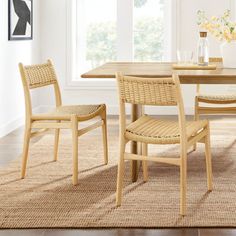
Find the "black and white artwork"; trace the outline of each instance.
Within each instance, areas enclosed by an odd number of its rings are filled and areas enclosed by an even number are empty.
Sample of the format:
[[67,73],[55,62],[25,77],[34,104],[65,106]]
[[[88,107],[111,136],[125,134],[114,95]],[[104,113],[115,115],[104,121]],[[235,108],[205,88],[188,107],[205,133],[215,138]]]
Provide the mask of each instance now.
[[9,0],[9,13],[8,11],[9,17],[9,27],[8,39],[11,40],[23,40],[32,39],[33,31],[33,0]]

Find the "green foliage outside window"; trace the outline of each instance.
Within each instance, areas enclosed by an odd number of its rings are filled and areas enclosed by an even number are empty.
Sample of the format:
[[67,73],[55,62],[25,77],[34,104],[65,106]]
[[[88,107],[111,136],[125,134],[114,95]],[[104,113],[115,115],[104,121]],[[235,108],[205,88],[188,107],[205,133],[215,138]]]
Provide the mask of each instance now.
[[[145,5],[148,1],[149,0],[134,0],[134,6],[137,8],[139,8]],[[162,5],[164,4],[164,0],[159,0],[159,4],[163,4]]]
[[[134,26],[134,59],[137,61],[160,61],[163,57],[163,47],[164,43],[163,32],[163,23],[161,18],[148,18],[146,17],[136,22]],[[108,61],[117,61],[116,46],[116,27],[114,23],[110,22],[100,23],[91,24],[88,30],[87,35],[87,53],[86,57],[87,61],[90,61],[92,67],[96,67]]]
[[140,8],[141,7],[147,3],[147,0],[134,0],[134,5],[136,8]]
[[137,22],[134,29],[134,57],[136,61],[160,61],[163,57],[163,47],[164,43],[163,32],[163,24],[161,19],[159,18],[145,18]]
[[87,52],[86,59],[91,62],[91,67],[96,67],[107,61],[115,61],[116,59],[116,31],[115,24],[111,22],[108,22],[104,23],[99,23],[91,24],[88,29],[87,36]]

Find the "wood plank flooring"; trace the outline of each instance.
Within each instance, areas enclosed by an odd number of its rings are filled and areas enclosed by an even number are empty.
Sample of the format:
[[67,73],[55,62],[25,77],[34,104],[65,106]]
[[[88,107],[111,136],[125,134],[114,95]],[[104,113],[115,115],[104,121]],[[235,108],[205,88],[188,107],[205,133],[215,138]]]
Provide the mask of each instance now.
[[[38,236],[109,236],[168,236],[236,236],[236,225],[234,229],[229,229],[213,228],[209,229],[205,228],[194,228],[190,229],[186,228],[180,229],[129,229],[91,230],[64,230],[54,229],[16,230],[0,230],[0,236],[29,236],[33,235]],[[23,137],[23,127],[18,129],[6,136],[0,139],[0,168],[4,168],[10,162],[16,158],[20,155],[22,149]],[[230,116],[224,117],[214,116],[216,117],[208,117],[211,121],[211,132],[217,134],[231,135],[234,134],[236,135],[236,117]],[[118,121],[117,117],[110,117],[108,120],[108,132],[112,135],[118,135]],[[32,139],[32,143],[36,142],[40,137]],[[192,119],[192,117],[188,117],[188,119]],[[99,132],[98,130],[93,132]]]

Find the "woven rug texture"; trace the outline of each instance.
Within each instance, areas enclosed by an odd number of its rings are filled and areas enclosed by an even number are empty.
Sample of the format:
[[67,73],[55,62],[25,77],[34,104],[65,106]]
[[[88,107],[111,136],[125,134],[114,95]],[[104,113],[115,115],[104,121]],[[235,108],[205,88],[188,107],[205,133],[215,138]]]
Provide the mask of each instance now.
[[[99,134],[93,134],[79,140],[79,186],[72,186],[72,148],[71,135],[65,133],[61,136],[58,161],[53,163],[53,135],[48,134],[31,146],[26,179],[20,180],[20,169],[21,161],[20,157],[0,170],[0,228],[97,228],[118,227],[127,228],[131,227],[140,228],[187,227],[236,227],[236,154],[235,137],[231,136],[215,135],[211,136],[212,148],[213,176],[214,189],[211,193],[207,192],[204,144],[199,144],[197,151],[189,154],[188,159],[187,204],[187,216],[183,217],[179,216],[179,168],[174,166],[149,162],[149,181],[144,184],[141,169],[137,183],[131,183],[130,172],[130,163],[126,161],[126,167],[122,206],[118,208],[115,205],[115,199],[118,153],[118,139],[116,135],[109,139],[109,162],[107,166],[103,165],[103,154],[101,138]],[[179,150],[179,145],[159,145],[150,147],[150,152],[155,155],[178,156]]]

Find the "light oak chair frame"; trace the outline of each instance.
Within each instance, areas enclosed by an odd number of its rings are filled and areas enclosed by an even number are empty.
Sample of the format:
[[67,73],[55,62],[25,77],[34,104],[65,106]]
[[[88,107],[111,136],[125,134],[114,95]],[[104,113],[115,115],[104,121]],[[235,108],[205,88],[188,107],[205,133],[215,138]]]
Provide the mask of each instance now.
[[[209,123],[206,120],[206,126],[201,131],[191,138],[187,138],[186,129],[186,125],[185,114],[178,75],[173,75],[173,78],[156,79],[140,78],[125,76],[121,73],[117,73],[116,77],[117,79],[119,91],[120,119],[119,143],[120,147],[120,158],[118,167],[117,182],[116,205],[121,206],[125,159],[126,160],[137,160],[142,161],[143,169],[144,181],[147,181],[148,177],[147,168],[147,161],[151,161],[170,164],[180,167],[180,215],[186,215],[186,197],[187,175],[187,150],[197,142],[205,143],[207,182],[208,190],[212,191],[212,165],[211,160],[210,137]],[[142,138],[142,154],[132,154],[126,152],[126,144],[131,140],[127,138],[126,131],[126,114],[125,105],[126,103],[143,105],[170,106],[178,106],[178,120],[180,136],[180,158],[176,158],[158,157],[148,156],[147,146],[151,139]]]
[[[197,84],[197,95],[195,98],[195,120],[198,120],[200,115],[203,114],[235,114],[236,110],[236,107],[212,107],[214,106],[208,107],[200,106],[200,103],[213,104],[213,105],[218,104],[222,105],[225,104],[236,104],[236,99],[234,100],[214,100],[208,99],[210,100],[204,99],[202,99],[198,97],[200,94],[200,84]],[[221,63],[223,62],[222,58],[209,58],[209,62],[212,63]]]
[[[198,119],[199,121],[200,115],[225,114],[235,114],[236,112],[236,106],[215,106],[218,105],[227,105],[236,104],[236,99],[231,99],[229,100],[225,99],[219,100],[221,99],[213,100],[215,99],[210,99],[204,98],[203,100],[200,96],[199,98],[200,92],[200,84],[197,84],[197,88],[196,91],[197,95],[195,98],[195,113],[194,118],[197,122]],[[222,63],[224,59],[220,58],[209,58],[209,62],[212,63]],[[200,104],[210,104],[213,106],[204,106]],[[196,150],[196,146],[195,144],[193,149]]]
[[[29,66],[25,66],[20,62],[19,67],[24,90],[25,102],[25,129],[22,159],[21,178],[25,178],[28,156],[30,140],[31,138],[41,134],[50,129],[55,129],[54,154],[54,161],[57,161],[60,129],[69,129],[72,131],[73,147],[73,184],[78,185],[78,137],[86,133],[99,127],[102,127],[104,155],[104,163],[108,164],[107,130],[106,107],[103,103],[98,110],[91,114],[84,116],[80,116],[76,114],[62,114],[58,115],[48,114],[40,114],[34,115],[32,112],[31,97],[30,90],[33,89],[53,85],[55,94],[56,107],[62,107],[62,103],[61,94],[55,71],[51,60],[48,60],[47,63],[43,64]],[[78,129],[78,123],[89,120],[95,117],[100,117],[99,121],[82,129]],[[32,129],[36,129],[36,131],[32,131]]]

